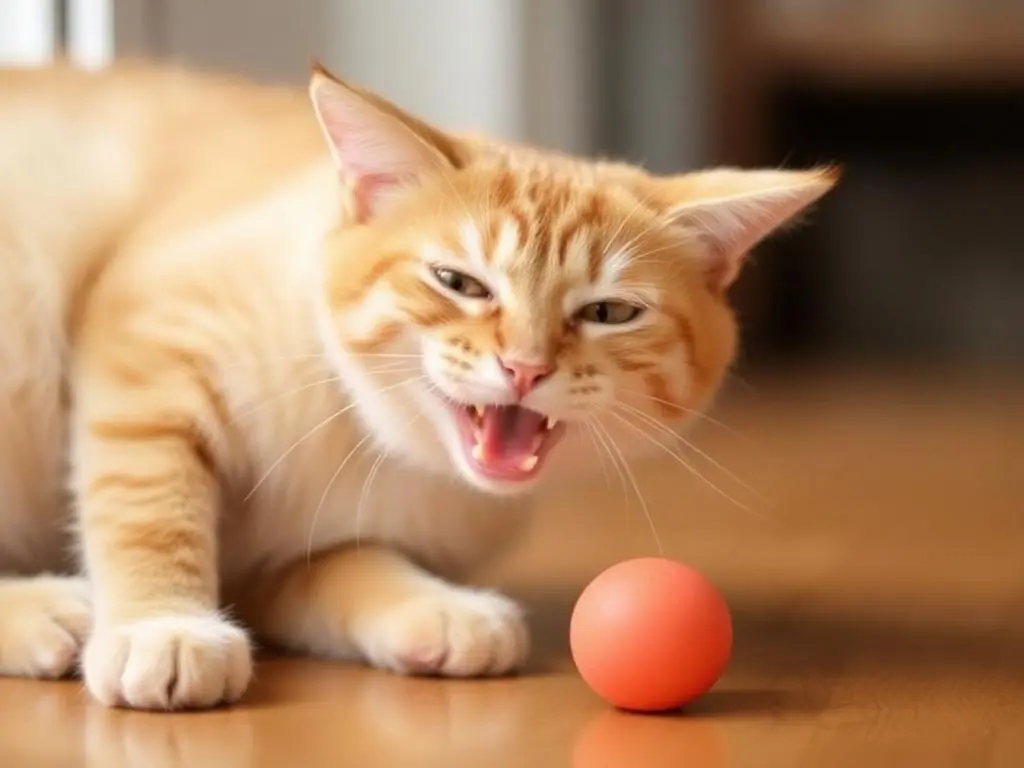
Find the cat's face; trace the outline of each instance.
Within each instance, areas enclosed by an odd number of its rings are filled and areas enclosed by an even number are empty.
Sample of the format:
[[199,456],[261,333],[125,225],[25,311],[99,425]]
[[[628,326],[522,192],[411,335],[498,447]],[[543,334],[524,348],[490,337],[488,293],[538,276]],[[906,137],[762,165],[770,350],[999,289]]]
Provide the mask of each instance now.
[[[708,404],[735,354],[736,328],[724,295],[740,261],[732,249],[751,234],[735,227],[743,207],[726,208],[743,173],[658,180],[632,168],[547,157],[531,151],[447,142],[438,152],[424,152],[422,133],[405,136],[378,111],[352,119],[365,102],[333,81],[323,80],[313,91],[322,123],[343,166],[374,165],[373,172],[355,173],[352,202],[361,226],[340,228],[326,246],[324,333],[368,425],[392,452],[453,472],[477,487],[502,494],[523,491],[543,477],[628,461],[641,452],[677,449],[670,432]],[[791,188],[817,181],[815,198],[832,182],[823,176],[769,173],[759,185],[782,195],[785,209],[793,208]],[[757,198],[748,228],[773,229],[781,215],[765,219],[765,199]],[[368,136],[398,143],[375,148],[376,158],[366,160]],[[354,163],[346,154],[346,140],[357,137]],[[720,237],[719,227],[732,234],[733,243]],[[442,139],[430,132],[431,146]]]

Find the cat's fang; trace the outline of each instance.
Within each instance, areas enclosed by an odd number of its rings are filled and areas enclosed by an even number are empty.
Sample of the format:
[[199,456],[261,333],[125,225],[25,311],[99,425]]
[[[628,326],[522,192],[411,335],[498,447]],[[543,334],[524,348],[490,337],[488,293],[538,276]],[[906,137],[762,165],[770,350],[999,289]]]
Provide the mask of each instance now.
[[483,452],[482,445],[477,441],[472,447],[471,451],[473,459],[479,463],[484,463],[485,458]]
[[523,472],[530,472],[536,467],[539,461],[539,457],[535,454],[531,454],[523,457],[518,466],[518,469]]
[[474,405],[469,405],[469,412],[471,419],[477,426],[481,426],[484,415],[484,411],[480,406]]
[[552,417],[548,417],[545,421],[545,428],[548,432],[552,430],[558,425],[558,420]]

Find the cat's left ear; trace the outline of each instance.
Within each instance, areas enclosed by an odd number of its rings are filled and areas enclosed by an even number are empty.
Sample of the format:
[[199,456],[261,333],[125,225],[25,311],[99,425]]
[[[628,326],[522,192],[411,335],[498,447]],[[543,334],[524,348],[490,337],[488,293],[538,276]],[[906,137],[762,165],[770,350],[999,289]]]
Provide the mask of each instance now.
[[831,189],[839,179],[839,168],[829,167],[806,171],[717,169],[664,179],[658,182],[657,196],[673,224],[695,234],[705,247],[706,271],[709,289],[717,293],[726,290],[737,278],[750,250],[770,234],[791,221]]
[[353,189],[360,219],[371,217],[393,196],[427,176],[452,169],[458,161],[455,147],[445,136],[379,96],[342,81],[314,62],[309,88],[309,94],[318,120],[340,172]]

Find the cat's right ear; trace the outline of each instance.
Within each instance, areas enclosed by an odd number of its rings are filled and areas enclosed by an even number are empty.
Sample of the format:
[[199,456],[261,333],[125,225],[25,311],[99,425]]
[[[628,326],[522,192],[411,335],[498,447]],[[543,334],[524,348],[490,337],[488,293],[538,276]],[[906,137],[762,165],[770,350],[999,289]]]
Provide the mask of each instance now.
[[427,175],[450,170],[455,162],[455,152],[442,135],[378,96],[343,82],[314,62],[309,91],[315,113],[340,173],[353,191],[359,220],[372,217],[392,198]]

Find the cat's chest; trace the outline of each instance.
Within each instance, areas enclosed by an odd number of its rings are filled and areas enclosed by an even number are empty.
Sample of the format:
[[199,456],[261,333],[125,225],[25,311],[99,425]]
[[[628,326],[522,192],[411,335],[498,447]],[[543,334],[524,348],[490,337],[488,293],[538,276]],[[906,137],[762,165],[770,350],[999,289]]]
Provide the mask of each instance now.
[[225,570],[240,572],[252,567],[278,565],[336,546],[361,542],[381,542],[396,546],[440,567],[466,567],[509,541],[525,521],[526,505],[500,500],[469,488],[455,480],[413,468],[401,458],[389,455],[351,419],[337,419],[311,432],[323,419],[297,419],[304,429],[284,430],[274,441],[274,450],[262,452],[251,478],[229,490],[230,506],[222,549]]

